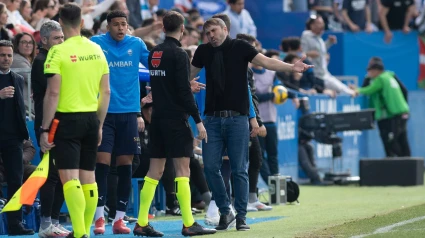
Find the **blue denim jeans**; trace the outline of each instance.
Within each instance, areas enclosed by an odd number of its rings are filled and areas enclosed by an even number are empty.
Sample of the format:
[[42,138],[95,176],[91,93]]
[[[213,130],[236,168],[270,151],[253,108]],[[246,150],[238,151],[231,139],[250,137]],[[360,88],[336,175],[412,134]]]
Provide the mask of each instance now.
[[229,158],[232,172],[235,200],[234,206],[237,213],[237,218],[245,218],[248,200],[248,155],[249,135],[248,116],[240,116],[224,118],[207,116],[204,121],[208,139],[207,143],[203,142],[202,149],[203,153],[204,169],[208,184],[214,196],[217,205],[221,214],[229,214],[230,199],[227,195],[226,190],[220,170],[222,165],[222,156],[225,148]]

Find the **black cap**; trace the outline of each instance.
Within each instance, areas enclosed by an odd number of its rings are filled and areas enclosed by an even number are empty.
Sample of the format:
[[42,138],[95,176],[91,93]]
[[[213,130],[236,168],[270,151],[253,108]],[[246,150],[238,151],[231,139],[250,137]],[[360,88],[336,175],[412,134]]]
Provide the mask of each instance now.
[[380,70],[384,70],[384,66],[382,62],[376,61],[378,62],[374,62],[368,66],[367,70],[374,70],[372,69]]

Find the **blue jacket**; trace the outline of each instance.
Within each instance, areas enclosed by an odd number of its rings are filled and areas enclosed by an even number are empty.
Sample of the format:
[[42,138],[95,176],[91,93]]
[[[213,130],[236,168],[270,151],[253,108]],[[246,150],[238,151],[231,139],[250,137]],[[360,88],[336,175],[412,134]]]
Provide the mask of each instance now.
[[148,66],[148,58],[149,52],[144,42],[140,38],[132,36],[126,35],[123,40],[118,42],[113,39],[108,32],[108,33],[101,35],[93,36],[91,40],[100,45],[107,59],[110,71],[110,80],[111,96],[108,113],[121,113],[140,112],[140,98],[139,75],[139,62],[145,66]]

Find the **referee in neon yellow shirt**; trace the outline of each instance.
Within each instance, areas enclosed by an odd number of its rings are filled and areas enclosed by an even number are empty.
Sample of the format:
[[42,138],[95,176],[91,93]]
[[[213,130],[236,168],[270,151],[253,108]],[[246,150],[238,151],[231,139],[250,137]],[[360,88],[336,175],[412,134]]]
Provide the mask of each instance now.
[[[52,47],[48,54],[44,71],[48,80],[48,85],[44,101],[43,121],[41,130],[40,143],[43,152],[51,150],[50,155],[58,169],[64,192],[65,200],[71,217],[74,237],[89,237],[90,229],[98,201],[98,190],[94,174],[96,159],[97,148],[101,141],[102,135],[102,127],[109,104],[110,97],[109,78],[109,69],[104,55],[100,47],[86,38],[79,35],[83,23],[81,16],[81,9],[75,3],[64,4],[59,13],[59,22],[62,26],[65,39],[64,43]],[[53,118],[60,120],[53,143],[48,143],[48,132]]]

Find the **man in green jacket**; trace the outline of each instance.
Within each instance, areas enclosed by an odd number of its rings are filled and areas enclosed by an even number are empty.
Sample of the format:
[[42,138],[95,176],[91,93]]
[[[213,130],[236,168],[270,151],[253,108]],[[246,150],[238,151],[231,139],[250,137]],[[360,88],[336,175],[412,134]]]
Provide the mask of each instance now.
[[393,72],[384,70],[384,66],[382,62],[373,62],[368,67],[368,76],[371,80],[368,86],[359,88],[356,90],[357,94],[361,94],[369,96],[369,106],[375,109],[375,120],[377,120],[381,138],[384,146],[387,157],[409,157],[411,154],[407,136],[407,122],[409,115],[409,107],[398,82],[397,81]]

